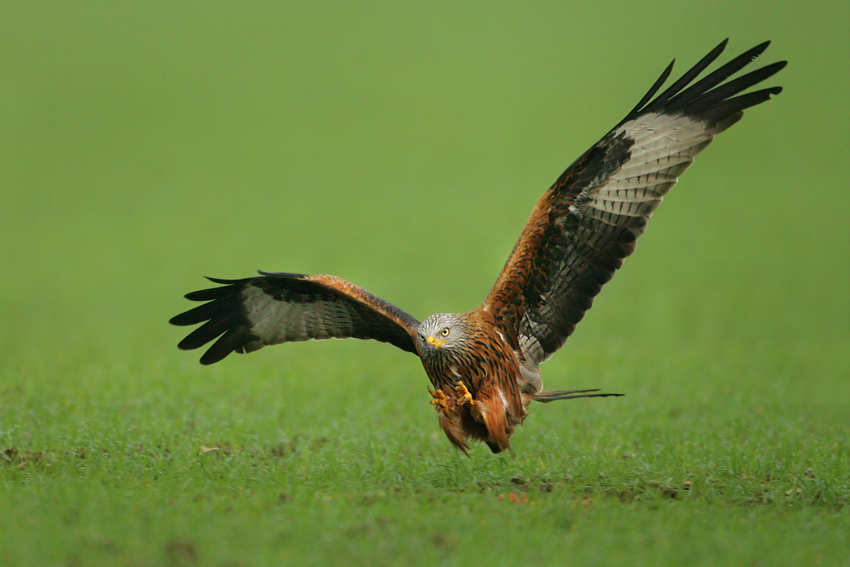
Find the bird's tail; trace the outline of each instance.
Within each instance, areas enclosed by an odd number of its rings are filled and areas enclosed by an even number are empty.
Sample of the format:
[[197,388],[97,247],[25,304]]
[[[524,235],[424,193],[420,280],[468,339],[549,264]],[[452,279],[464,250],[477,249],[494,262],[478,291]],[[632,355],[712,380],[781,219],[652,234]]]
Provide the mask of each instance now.
[[542,403],[548,403],[552,401],[578,398],[599,397],[611,397],[622,396],[625,394],[611,393],[596,393],[600,389],[589,389],[587,390],[576,390],[556,391],[542,392],[535,394],[533,400]]

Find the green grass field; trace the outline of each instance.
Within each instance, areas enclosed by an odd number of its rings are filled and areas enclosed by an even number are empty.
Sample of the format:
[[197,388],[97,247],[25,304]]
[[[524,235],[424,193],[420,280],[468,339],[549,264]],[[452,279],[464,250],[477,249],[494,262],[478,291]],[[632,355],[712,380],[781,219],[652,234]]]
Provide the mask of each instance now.
[[[654,565],[850,565],[850,131],[850,4],[726,2],[692,8],[669,2],[627,5],[619,3],[458,6],[453,3],[294,6],[73,3],[5,3],[0,21],[0,488],[0,565],[55,565]],[[180,296],[205,285],[200,276],[247,277],[256,269],[332,273],[356,282],[418,317],[476,307],[489,290],[535,201],[563,169],[630,109],[674,56],[679,74],[727,36],[732,40],[723,61],[765,39],[775,40],[763,61],[791,60],[771,83],[787,90],[754,110],[699,157],[657,213],[641,243],[560,353],[542,367],[548,389],[601,387],[627,396],[539,405],[512,439],[514,454],[494,455],[482,444],[464,458],[439,432],[419,360],[387,345],[352,340],[285,345],[204,368],[175,345],[185,333],[166,320],[191,305]]]

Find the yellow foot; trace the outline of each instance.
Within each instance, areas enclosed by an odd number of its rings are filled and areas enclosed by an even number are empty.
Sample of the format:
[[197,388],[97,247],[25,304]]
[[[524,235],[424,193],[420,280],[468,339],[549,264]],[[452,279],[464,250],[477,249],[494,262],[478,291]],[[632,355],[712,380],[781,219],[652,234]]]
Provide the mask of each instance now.
[[471,395],[463,381],[458,380],[453,384],[456,393],[458,397],[456,401],[456,405],[461,408],[463,405],[472,404],[472,395]]
[[448,410],[447,399],[445,395],[441,389],[433,390],[429,386],[428,390],[434,399],[432,399],[430,403],[435,406],[439,409],[446,411]]

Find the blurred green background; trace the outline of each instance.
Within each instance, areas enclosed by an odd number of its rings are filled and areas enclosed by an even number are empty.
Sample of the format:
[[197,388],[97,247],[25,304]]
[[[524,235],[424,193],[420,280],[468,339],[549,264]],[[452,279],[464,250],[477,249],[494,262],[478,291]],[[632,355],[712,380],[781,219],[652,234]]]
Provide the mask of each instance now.
[[[783,85],[786,92],[757,109],[700,157],[656,215],[636,254],[603,293],[563,353],[545,368],[548,376],[568,374],[571,358],[608,356],[640,336],[667,331],[698,351],[702,339],[728,335],[737,343],[760,343],[786,365],[803,356],[819,366],[817,374],[788,376],[790,391],[820,404],[828,375],[846,371],[850,328],[850,178],[850,75],[847,2],[761,4],[735,1],[689,8],[673,3],[438,3],[215,3],[5,2],[0,23],[0,223],[2,346],[10,356],[62,357],[85,348],[161,358],[185,357],[173,348],[181,333],[163,321],[188,305],[180,295],[205,284],[199,276],[244,277],[258,269],[338,274],[382,296],[421,319],[432,312],[469,310],[484,299],[536,199],[568,164],[624,115],[674,56],[679,74],[725,37],[732,38],[724,60],[767,38],[775,41],[760,62],[788,59],[792,64],[768,83]],[[298,346],[225,363],[228,371],[251,373],[251,363],[314,355],[313,347]],[[384,345],[376,345],[368,356],[394,357]],[[337,342],[319,348],[330,357],[340,352]],[[665,343],[652,342],[662,360]]]
[[[422,319],[432,312],[469,310],[481,302],[495,279],[537,198],[571,162],[625,115],[675,56],[679,75],[727,36],[732,39],[720,63],[766,39],[775,41],[756,65],[787,59],[791,64],[767,84],[784,86],[783,94],[755,109],[700,156],[654,217],[635,254],[603,292],[564,350],[543,367],[547,388],[598,387],[629,394],[613,404],[540,408],[513,440],[520,454],[575,443],[561,423],[565,416],[609,412],[592,424],[645,424],[664,415],[679,427],[691,420],[710,429],[719,406],[729,427],[739,418],[790,419],[823,437],[846,437],[850,366],[850,4],[843,2],[720,2],[348,3],[1,2],[0,9],[0,445],[48,451],[63,435],[77,443],[87,421],[115,412],[114,428],[164,427],[187,416],[214,433],[203,442],[241,435],[239,416],[276,415],[283,438],[314,422],[357,443],[370,434],[397,444],[421,429],[433,437],[434,454],[454,459],[448,443],[438,437],[418,360],[386,345],[351,341],[287,345],[201,368],[197,356],[174,348],[185,331],[168,326],[167,319],[191,305],[180,296],[205,285],[200,276],[247,277],[260,270],[331,273],[349,279]],[[348,403],[366,387],[369,403]]]

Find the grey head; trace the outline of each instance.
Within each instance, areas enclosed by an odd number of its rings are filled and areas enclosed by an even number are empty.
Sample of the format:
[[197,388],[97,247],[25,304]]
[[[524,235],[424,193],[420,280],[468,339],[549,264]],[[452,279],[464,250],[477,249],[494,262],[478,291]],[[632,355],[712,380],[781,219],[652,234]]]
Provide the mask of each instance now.
[[447,314],[435,314],[426,318],[417,328],[420,353],[424,356],[438,356],[451,353],[452,350],[465,346],[467,337],[466,329],[467,325],[462,314],[451,313]]

